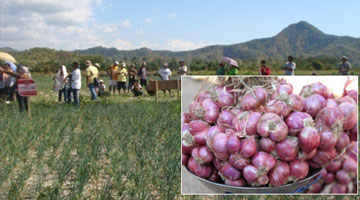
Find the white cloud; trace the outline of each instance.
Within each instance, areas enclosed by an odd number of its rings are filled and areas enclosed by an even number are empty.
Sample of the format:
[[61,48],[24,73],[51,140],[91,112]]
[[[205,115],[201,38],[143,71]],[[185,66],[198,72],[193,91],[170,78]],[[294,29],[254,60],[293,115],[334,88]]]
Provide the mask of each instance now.
[[167,39],[166,41],[166,45],[167,45],[166,49],[170,49],[176,51],[180,51],[191,50],[199,48],[206,46],[210,45],[209,44],[203,43],[194,43],[182,40],[183,39],[177,39],[171,38],[173,39]]
[[178,14],[172,13],[171,13],[167,16],[170,18],[175,18],[177,15]]
[[150,17],[148,18],[146,18],[145,21],[146,23],[150,23],[154,20]]
[[128,50],[133,48],[133,45],[128,41],[126,41],[122,39],[119,38],[117,39],[112,43],[108,46],[114,47],[120,50]]
[[121,25],[125,28],[129,28],[131,25],[130,20],[128,19],[121,21]]
[[[1,46],[10,46],[20,50],[28,48],[45,46],[46,47],[70,50],[80,48],[86,48],[94,46],[100,40],[97,31],[92,27],[86,27],[93,19],[92,5],[101,5],[102,0],[79,0],[75,1],[71,0],[13,0],[11,1],[1,1],[0,12],[0,24]],[[104,31],[111,31],[108,26]]]
[[139,48],[146,47],[146,48],[155,49],[159,49],[161,46],[159,44],[150,42],[148,41],[142,41],[140,44]]

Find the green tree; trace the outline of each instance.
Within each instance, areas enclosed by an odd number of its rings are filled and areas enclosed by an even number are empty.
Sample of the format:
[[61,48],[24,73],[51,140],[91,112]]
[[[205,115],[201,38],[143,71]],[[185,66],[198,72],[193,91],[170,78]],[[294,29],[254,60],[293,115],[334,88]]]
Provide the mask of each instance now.
[[316,70],[321,70],[325,68],[324,64],[320,61],[318,60],[314,60],[312,63],[313,68]]

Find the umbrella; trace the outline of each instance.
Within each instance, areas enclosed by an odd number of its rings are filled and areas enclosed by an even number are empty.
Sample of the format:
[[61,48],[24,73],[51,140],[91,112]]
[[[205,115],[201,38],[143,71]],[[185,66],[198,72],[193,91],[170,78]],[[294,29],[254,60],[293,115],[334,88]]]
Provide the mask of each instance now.
[[15,72],[17,68],[15,64],[14,63],[7,60],[4,62],[9,65],[11,69],[11,70]]
[[228,63],[228,64],[236,67],[239,68],[239,66],[236,60],[233,59],[228,57],[223,57],[222,62],[224,63]]
[[0,59],[5,61],[9,61],[15,63],[16,63],[16,61],[14,57],[9,54],[5,52],[0,52]]

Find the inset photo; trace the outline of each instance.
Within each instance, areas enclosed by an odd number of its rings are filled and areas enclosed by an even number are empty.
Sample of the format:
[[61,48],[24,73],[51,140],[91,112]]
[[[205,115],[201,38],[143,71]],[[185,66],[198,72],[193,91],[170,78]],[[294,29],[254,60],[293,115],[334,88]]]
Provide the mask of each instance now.
[[181,179],[181,195],[208,194],[317,194],[323,195],[330,194],[343,194],[354,195],[358,193],[358,144],[357,139],[358,125],[358,76],[199,76],[184,76],[182,80],[181,147],[182,158]]

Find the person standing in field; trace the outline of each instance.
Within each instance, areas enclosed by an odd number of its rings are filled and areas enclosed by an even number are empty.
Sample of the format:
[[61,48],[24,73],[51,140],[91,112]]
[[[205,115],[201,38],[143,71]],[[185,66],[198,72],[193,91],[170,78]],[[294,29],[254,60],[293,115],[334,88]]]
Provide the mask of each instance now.
[[137,72],[136,71],[134,63],[133,65],[132,63],[128,72],[129,79],[128,84],[128,93],[129,91],[132,87],[135,81]]
[[[163,66],[164,67],[160,69],[158,73],[158,76],[159,74],[161,80],[169,80],[169,78],[171,75],[171,71],[168,66],[168,63],[164,63]],[[171,96],[171,92],[172,91],[168,90],[169,91],[169,95]],[[167,91],[163,90],[164,94],[166,94],[166,92]]]
[[140,81],[140,85],[144,86],[145,88],[147,87],[147,83],[146,68],[147,63],[144,61],[143,60],[141,68],[138,70],[137,75],[139,77]]
[[98,81],[99,75],[98,69],[94,66],[92,64],[89,60],[85,62],[86,67],[87,65],[86,73],[86,77],[87,85],[89,88],[91,95],[91,100],[96,100],[97,98],[96,89],[98,85]]
[[120,68],[118,70],[117,75],[118,73],[118,77],[117,88],[120,95],[121,87],[123,90],[125,95],[126,89],[126,82],[127,82],[126,78],[128,73],[126,68],[126,64],[125,63],[121,63]]
[[110,94],[112,90],[113,91],[113,95],[115,95],[115,93],[117,85],[118,74],[117,73],[119,64],[118,60],[117,62],[116,60],[112,66],[110,66],[110,68],[106,70],[107,73],[110,77],[109,90]]
[[285,75],[293,75],[291,76],[295,75],[296,63],[292,61],[295,59],[291,56],[288,56],[288,60],[284,65],[282,68],[284,69],[285,73]]
[[[78,62],[74,62],[73,65],[73,69],[72,73],[67,76],[66,78],[70,78],[71,82],[71,90],[72,96],[74,100],[74,104],[78,106],[80,105],[79,96],[79,91],[81,88],[81,73],[79,68],[79,64]],[[69,102],[71,102],[70,100]]]
[[31,76],[29,71],[27,67],[23,66],[18,66],[17,68],[17,72],[14,72],[8,69],[4,69],[0,68],[0,73],[5,73],[11,76],[16,78],[15,86],[16,98],[17,99],[20,112],[27,111],[28,111],[29,107],[28,108],[29,103],[29,99],[30,98],[21,96],[18,91],[18,80],[21,79],[31,79]]
[[216,71],[216,75],[225,75],[225,68],[224,64],[220,62],[219,65],[219,67]]
[[270,67],[266,65],[266,60],[262,60],[261,63],[260,70],[261,74],[259,75],[271,75],[271,69]]
[[186,75],[187,75],[187,66],[185,66],[185,61],[179,61],[180,66],[177,73],[179,75],[178,78],[181,79],[181,76]]
[[62,96],[63,93],[64,97],[64,103],[67,99],[67,79],[64,78],[68,75],[66,70],[66,66],[62,65],[57,72],[54,78],[55,79],[55,83],[56,85],[54,86],[57,91],[58,89],[58,102],[61,102]]
[[349,75],[350,73],[350,71],[352,67],[350,63],[349,61],[348,63],[348,58],[346,56],[342,56],[341,59],[341,61],[338,66],[339,72],[342,75]]

